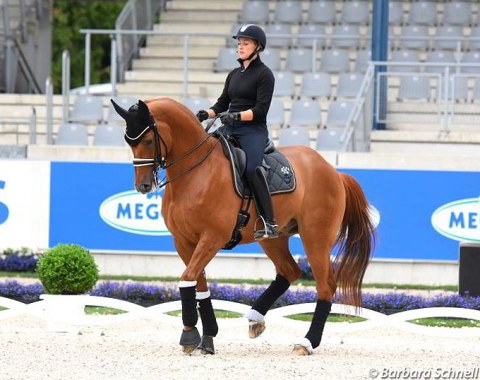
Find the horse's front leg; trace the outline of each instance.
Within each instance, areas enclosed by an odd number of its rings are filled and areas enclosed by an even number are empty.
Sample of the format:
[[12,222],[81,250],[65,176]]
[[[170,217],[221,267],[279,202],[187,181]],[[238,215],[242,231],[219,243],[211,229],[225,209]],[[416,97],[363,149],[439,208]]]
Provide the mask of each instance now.
[[[193,254],[188,262],[187,267],[182,276],[179,286],[182,308],[182,319],[184,326],[181,337],[180,343],[183,347],[184,352],[189,353],[198,348],[206,353],[214,353],[213,342],[213,337],[218,333],[218,328],[215,317],[213,312],[213,308],[204,273],[204,269],[219,249],[224,245],[220,242],[214,243],[216,240],[210,237],[201,239],[195,248]],[[197,304],[198,299],[200,314],[204,328],[203,340],[200,336],[196,327],[198,321]]]

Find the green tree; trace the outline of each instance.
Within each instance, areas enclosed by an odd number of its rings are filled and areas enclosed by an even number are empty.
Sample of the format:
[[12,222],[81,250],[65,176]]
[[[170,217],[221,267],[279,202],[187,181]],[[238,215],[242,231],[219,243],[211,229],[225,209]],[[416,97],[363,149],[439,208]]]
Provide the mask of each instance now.
[[[127,0],[105,0],[101,1],[91,0],[54,0],[53,21],[52,51],[53,55],[52,68],[52,74],[54,85],[54,91],[57,93],[61,91],[62,54],[64,50],[70,51],[71,69],[71,88],[84,86],[85,35],[80,33],[80,29],[113,29],[117,18]],[[106,35],[93,35],[91,43],[91,83],[101,83],[109,81],[110,52],[110,37]]]

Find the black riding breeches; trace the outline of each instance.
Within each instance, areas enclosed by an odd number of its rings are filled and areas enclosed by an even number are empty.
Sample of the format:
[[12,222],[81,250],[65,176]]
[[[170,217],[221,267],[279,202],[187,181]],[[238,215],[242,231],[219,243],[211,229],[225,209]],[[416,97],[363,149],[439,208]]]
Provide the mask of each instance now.
[[265,125],[258,124],[240,122],[221,129],[224,134],[232,136],[236,139],[241,149],[245,151],[246,157],[246,176],[249,181],[252,179],[255,174],[255,168],[262,165],[265,147],[268,141],[268,131]]

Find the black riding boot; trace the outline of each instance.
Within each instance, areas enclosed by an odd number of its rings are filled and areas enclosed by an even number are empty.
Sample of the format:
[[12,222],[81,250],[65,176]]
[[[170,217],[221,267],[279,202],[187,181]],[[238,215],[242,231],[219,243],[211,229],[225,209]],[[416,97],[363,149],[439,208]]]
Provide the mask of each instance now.
[[277,228],[278,226],[274,218],[271,198],[265,176],[262,167],[257,167],[254,175],[251,181],[251,186],[257,210],[260,217],[260,226],[254,233],[255,240],[262,240],[268,238],[276,238],[279,236]]

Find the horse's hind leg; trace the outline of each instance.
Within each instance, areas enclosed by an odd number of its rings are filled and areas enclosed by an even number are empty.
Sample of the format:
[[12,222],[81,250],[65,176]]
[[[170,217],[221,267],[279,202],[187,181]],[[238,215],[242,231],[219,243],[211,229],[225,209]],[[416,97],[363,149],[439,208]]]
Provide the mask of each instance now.
[[294,353],[298,355],[308,355],[313,353],[313,349],[317,348],[320,344],[325,324],[331,309],[331,301],[335,292],[336,288],[333,272],[330,261],[330,250],[333,244],[335,235],[331,234],[332,236],[306,234],[302,234],[302,239],[307,257],[311,267],[314,278],[316,282],[316,288],[318,297],[315,310],[309,330],[304,338],[300,339],[294,348]]
[[257,338],[265,329],[264,317],[275,301],[289,288],[290,284],[301,276],[301,272],[297,264],[291,255],[288,248],[288,237],[281,237],[276,239],[262,240],[261,245],[268,257],[271,259],[275,266],[277,274],[276,278],[254,303],[251,310],[246,315],[249,320],[249,334],[250,338]]

